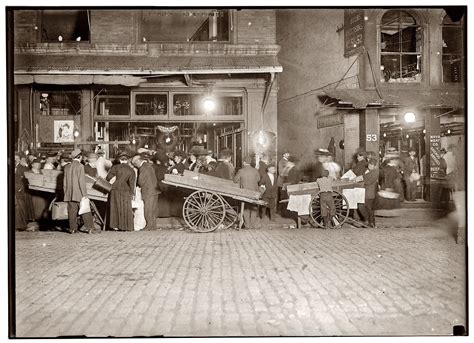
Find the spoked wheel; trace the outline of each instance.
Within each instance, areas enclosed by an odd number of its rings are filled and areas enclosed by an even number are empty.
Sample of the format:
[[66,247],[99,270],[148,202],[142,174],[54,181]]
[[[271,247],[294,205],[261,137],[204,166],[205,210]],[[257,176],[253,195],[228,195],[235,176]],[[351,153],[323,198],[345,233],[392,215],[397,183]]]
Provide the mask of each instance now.
[[[340,228],[344,223],[348,217],[349,213],[349,206],[346,197],[342,194],[336,191],[332,191],[332,195],[334,200],[335,208],[335,214],[331,218],[331,227],[336,228]],[[326,228],[321,212],[320,191],[315,195],[314,195],[311,201],[309,209],[310,216],[313,226],[317,226],[322,228]]]
[[183,217],[187,225],[193,230],[197,232],[210,232],[215,230],[224,222],[226,211],[224,201],[221,196],[212,192],[200,191],[196,191],[187,197],[183,205]]
[[234,207],[229,204],[226,200],[224,200],[225,204],[225,217],[222,225],[222,229],[228,229],[232,227],[237,221],[238,217],[238,212],[237,207]]

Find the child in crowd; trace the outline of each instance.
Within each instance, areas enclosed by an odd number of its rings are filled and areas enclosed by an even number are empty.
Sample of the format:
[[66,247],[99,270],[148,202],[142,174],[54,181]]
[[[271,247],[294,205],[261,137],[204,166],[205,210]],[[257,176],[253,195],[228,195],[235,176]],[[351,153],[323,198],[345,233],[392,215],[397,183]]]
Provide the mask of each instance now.
[[276,177],[276,167],[271,164],[267,166],[265,175],[263,174],[259,184],[264,188],[264,193],[263,191],[262,199],[267,202],[267,206],[263,209],[264,211],[262,218],[265,217],[266,212],[269,211],[269,217],[271,221],[275,221],[275,216],[277,203],[278,193],[278,187]]
[[321,214],[325,227],[329,228],[333,226],[332,219],[336,212],[335,204],[334,199],[332,192],[332,180],[329,176],[329,172],[325,169],[321,169],[321,177],[316,180],[319,188],[320,194],[319,192],[320,200]]

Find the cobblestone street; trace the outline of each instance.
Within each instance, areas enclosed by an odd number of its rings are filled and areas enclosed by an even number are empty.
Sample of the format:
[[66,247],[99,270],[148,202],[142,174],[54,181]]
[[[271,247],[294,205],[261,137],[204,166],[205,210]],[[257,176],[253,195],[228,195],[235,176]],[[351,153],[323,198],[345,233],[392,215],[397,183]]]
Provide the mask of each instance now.
[[305,335],[316,336],[339,335],[452,335],[454,325],[466,325],[465,300],[465,247],[456,243],[451,233],[441,228],[344,229],[338,230],[264,228],[252,231],[219,231],[205,235],[170,229],[141,232],[108,232],[70,235],[59,232],[16,232],[16,283],[17,337],[34,337],[76,335],[99,336],[204,336]]

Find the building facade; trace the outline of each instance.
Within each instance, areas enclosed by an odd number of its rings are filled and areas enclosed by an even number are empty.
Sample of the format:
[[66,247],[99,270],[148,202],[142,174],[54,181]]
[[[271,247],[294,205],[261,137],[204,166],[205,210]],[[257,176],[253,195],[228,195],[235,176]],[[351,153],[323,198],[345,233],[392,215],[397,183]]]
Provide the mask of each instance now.
[[328,148],[334,151],[336,160],[347,169],[351,167],[352,157],[358,148],[384,155],[389,148],[395,147],[402,155],[413,147],[420,159],[423,179],[418,188],[418,197],[436,202],[440,182],[438,173],[440,161],[440,149],[453,145],[458,147],[459,160],[464,160],[465,78],[465,43],[464,8],[448,8],[372,9],[290,9],[277,11],[277,42],[281,47],[279,59],[285,71],[279,77],[278,110],[278,151],[288,148],[305,162],[313,158],[313,149]]
[[244,155],[256,152],[276,156],[277,107],[277,88],[275,75],[283,70],[277,59],[279,47],[276,43],[276,11],[269,9],[256,10],[216,9],[171,10],[159,9],[72,10],[42,9],[34,10],[18,9],[9,12],[14,50],[13,59],[15,144],[18,150],[49,151],[79,146],[87,150],[100,143],[111,157],[116,150],[135,150],[142,147],[170,150],[178,148],[188,151],[197,144],[218,153],[224,148],[232,149],[237,167]]

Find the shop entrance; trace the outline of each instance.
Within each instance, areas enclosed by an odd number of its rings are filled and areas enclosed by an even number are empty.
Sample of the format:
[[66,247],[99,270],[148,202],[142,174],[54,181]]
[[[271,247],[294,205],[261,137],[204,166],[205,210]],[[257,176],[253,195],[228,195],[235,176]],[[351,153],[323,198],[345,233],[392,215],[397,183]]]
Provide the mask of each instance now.
[[242,163],[243,151],[245,151],[245,140],[244,136],[245,126],[245,122],[95,122],[95,133],[97,141],[129,141],[129,144],[119,144],[103,145],[108,155],[113,157],[119,151],[127,151],[132,153],[140,148],[143,148],[155,150],[159,149],[169,152],[179,149],[188,152],[195,146],[199,146],[212,151],[216,158],[223,149],[230,149],[233,153],[233,160],[236,167],[240,168]]

